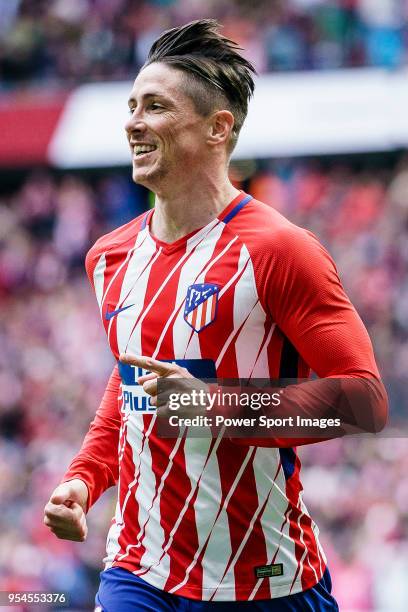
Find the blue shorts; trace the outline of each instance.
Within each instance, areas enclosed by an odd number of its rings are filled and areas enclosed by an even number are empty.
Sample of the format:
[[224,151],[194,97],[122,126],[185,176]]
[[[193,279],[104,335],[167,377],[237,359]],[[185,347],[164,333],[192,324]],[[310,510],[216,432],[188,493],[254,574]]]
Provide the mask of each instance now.
[[327,568],[322,578],[314,587],[303,592],[288,596],[270,600],[263,600],[231,602],[211,602],[194,600],[168,593],[153,586],[123,568],[115,567],[102,572],[100,586],[95,599],[97,612],[212,612],[213,610],[223,612],[338,612],[339,608],[336,601],[331,594],[331,578]]

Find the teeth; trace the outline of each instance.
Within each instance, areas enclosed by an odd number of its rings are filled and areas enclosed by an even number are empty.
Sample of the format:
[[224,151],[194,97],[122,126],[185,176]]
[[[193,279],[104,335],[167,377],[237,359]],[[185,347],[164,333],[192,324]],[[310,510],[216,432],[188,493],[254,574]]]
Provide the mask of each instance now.
[[154,151],[156,148],[156,146],[154,145],[135,145],[134,148],[134,153],[137,155],[148,152]]

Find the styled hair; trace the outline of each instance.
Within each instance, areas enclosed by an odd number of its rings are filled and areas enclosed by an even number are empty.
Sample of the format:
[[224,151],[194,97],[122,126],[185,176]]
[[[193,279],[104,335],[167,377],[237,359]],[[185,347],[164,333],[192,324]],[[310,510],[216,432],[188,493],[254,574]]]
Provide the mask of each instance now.
[[185,76],[186,93],[193,101],[197,112],[203,116],[208,116],[215,110],[227,109],[234,115],[234,125],[230,142],[230,152],[234,147],[248,111],[248,102],[254,91],[253,75],[257,73],[254,66],[238,52],[241,48],[233,41],[221,35],[219,31],[220,24],[211,18],[193,21],[182,26],[167,30],[153,43],[143,68],[155,62],[165,63],[183,72]]

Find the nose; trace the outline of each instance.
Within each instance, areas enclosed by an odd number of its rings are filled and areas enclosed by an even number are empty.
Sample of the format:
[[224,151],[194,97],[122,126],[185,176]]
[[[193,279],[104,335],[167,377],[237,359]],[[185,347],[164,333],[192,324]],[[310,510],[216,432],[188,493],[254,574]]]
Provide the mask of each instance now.
[[132,134],[138,133],[139,134],[144,132],[146,128],[145,124],[136,109],[129,117],[125,123],[125,130],[128,136]]

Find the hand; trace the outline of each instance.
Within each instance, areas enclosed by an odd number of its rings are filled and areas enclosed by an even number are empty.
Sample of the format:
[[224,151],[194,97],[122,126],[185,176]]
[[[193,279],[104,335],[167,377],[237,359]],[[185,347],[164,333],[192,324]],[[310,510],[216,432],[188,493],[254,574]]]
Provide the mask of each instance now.
[[44,523],[58,538],[76,541],[85,541],[87,534],[86,514],[85,514],[88,497],[88,489],[85,483],[79,479],[73,479],[58,486],[53,492],[48,503],[44,509]]
[[119,359],[123,363],[149,370],[151,373],[138,378],[138,383],[143,386],[144,391],[151,396],[150,403],[157,406],[157,399],[158,391],[157,382],[158,378],[174,378],[176,384],[178,379],[193,379],[194,377],[189,373],[187,369],[174,363],[169,363],[143,356],[136,356],[129,354],[121,354]]

